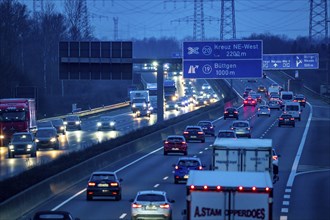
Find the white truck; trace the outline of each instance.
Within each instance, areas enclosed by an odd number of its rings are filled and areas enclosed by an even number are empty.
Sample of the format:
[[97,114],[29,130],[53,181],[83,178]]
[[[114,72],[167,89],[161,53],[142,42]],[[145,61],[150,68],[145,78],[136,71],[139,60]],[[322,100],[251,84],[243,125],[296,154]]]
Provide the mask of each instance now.
[[211,170],[226,171],[253,172],[268,172],[273,177],[273,154],[272,139],[258,139],[250,138],[252,139],[228,138],[216,138],[212,146],[213,152]]
[[269,174],[266,172],[234,172],[236,171],[221,172],[205,170],[190,170],[188,180],[186,186],[186,210],[183,211],[184,219],[191,220],[250,220],[257,219],[272,220],[273,210],[272,212],[273,200],[273,186]]
[[133,90],[135,91],[130,91],[130,103],[132,112],[138,117],[143,116],[147,116],[149,117],[151,113],[150,112],[150,104],[149,91],[147,90]]

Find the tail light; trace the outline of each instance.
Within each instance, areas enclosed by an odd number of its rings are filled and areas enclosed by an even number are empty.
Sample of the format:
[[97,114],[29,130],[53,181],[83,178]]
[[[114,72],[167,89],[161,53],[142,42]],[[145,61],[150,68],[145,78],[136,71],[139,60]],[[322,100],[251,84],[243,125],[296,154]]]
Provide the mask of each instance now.
[[239,111],[234,111],[235,114],[239,113],[237,112]]
[[247,101],[244,101],[244,103],[247,103]]
[[96,184],[95,182],[88,182],[88,186],[94,187]]
[[258,108],[258,111],[260,111],[260,108]]
[[162,204],[161,203],[160,208],[167,209],[171,208],[170,207],[170,205],[168,204]]
[[273,160],[277,160],[278,158],[278,156],[276,155],[274,155],[272,156]]
[[132,208],[141,208],[143,206],[140,204],[133,203],[132,206]]
[[184,142],[181,142],[183,145],[187,143],[183,141]]
[[199,166],[198,169],[201,170],[204,168],[201,166]]
[[249,126],[248,128],[247,126],[246,130],[250,130]]
[[165,140],[164,144],[168,144],[170,142],[166,141]]
[[294,118],[290,118],[290,120],[296,120]]
[[189,134],[189,132],[188,131],[184,131],[183,134]]
[[226,114],[229,112],[227,111],[223,112]]
[[279,120],[283,120],[282,116],[280,119],[279,117]]
[[110,185],[113,186],[118,186],[118,183],[116,182],[111,182]]
[[199,131],[198,134],[204,134],[204,132]]

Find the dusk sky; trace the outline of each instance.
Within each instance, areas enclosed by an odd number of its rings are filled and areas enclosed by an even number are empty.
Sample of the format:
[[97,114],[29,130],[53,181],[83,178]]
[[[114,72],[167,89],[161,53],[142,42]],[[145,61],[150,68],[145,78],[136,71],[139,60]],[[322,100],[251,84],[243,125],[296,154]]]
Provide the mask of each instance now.
[[[118,38],[122,40],[128,40],[132,38],[139,39],[153,37],[175,37],[180,40],[185,37],[193,35],[193,22],[177,22],[178,19],[183,19],[193,15],[194,11],[193,0],[93,0],[87,0],[91,23],[94,28],[94,34],[101,40],[114,40],[114,23],[113,18],[118,16]],[[295,38],[298,36],[308,36],[309,32],[309,0],[235,0],[236,30],[236,39],[249,36],[253,33],[270,33],[276,35],[285,35],[290,38]],[[214,17],[214,22],[205,21],[205,38],[219,38],[220,34],[220,0],[204,0],[204,15]],[[63,12],[63,0],[44,0],[44,2],[54,2],[57,10]],[[22,2],[29,5],[32,11],[32,0],[19,0]]]

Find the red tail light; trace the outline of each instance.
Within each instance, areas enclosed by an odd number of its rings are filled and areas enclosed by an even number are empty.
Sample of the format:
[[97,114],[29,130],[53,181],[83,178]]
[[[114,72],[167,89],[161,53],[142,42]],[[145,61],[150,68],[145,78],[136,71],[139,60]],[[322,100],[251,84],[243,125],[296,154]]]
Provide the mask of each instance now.
[[235,114],[239,113],[237,112],[239,111],[234,111]]
[[244,103],[247,103],[247,101],[244,101]]
[[189,132],[187,131],[182,132],[185,134],[189,134]]
[[198,134],[204,134],[204,132],[198,132]]
[[290,120],[296,120],[294,118],[290,118]]
[[223,112],[226,114],[229,112],[227,111]]
[[166,141],[163,143],[167,144],[170,142]]
[[92,182],[88,182],[88,186],[92,186],[92,187],[96,185],[96,183]]
[[140,204],[133,203],[132,206],[132,208],[141,208],[143,206]]
[[171,208],[170,207],[170,205],[168,204],[162,204],[161,203],[160,208],[167,209]]
[[297,100],[294,100],[292,101],[297,102]]
[[201,166],[199,166],[198,169],[201,170],[204,168]]
[[187,143],[183,141],[182,144],[186,144]]
[[240,185],[238,189],[241,191],[243,190],[243,187],[241,186]]
[[273,155],[272,158],[273,160],[277,160],[278,158],[278,156],[277,155]]
[[279,118],[279,120],[283,120],[283,118]]
[[256,189],[255,185],[253,188],[252,186],[252,190],[255,191]]
[[206,191],[208,188],[208,186],[204,185],[203,187]]
[[118,186],[118,183],[117,182],[113,182],[109,184],[112,186]]

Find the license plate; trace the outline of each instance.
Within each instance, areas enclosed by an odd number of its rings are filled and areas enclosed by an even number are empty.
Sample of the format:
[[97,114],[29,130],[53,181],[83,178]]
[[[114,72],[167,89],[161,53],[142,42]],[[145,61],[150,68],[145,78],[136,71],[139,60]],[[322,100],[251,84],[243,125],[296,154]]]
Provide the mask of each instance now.
[[289,119],[285,119],[285,121],[289,121]]
[[102,190],[103,193],[108,193],[110,191],[108,190]]
[[191,136],[191,138],[197,138],[197,136]]
[[146,210],[156,210],[158,208],[155,206],[146,206]]
[[172,150],[179,150],[179,148],[172,148]]
[[233,114],[231,114],[228,116],[233,116]]
[[98,184],[98,187],[108,187],[109,185],[105,183],[102,183]]

